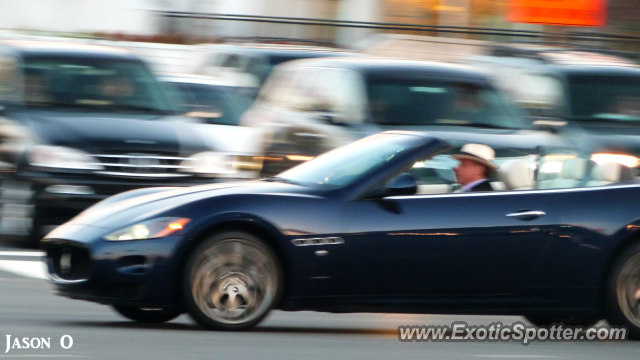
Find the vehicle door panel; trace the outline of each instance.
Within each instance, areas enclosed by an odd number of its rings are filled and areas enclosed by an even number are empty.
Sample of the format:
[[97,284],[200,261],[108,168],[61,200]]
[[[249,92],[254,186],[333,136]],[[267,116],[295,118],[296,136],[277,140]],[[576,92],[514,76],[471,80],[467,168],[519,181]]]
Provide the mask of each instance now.
[[[521,289],[544,248],[548,245],[552,214],[545,197],[535,195],[526,191],[393,197],[377,201],[355,201],[348,204],[344,215],[345,227],[345,249],[350,260],[343,268],[344,291],[354,295],[406,296],[471,295],[503,294],[516,292]],[[525,210],[543,211],[546,215],[526,221],[506,215]]]

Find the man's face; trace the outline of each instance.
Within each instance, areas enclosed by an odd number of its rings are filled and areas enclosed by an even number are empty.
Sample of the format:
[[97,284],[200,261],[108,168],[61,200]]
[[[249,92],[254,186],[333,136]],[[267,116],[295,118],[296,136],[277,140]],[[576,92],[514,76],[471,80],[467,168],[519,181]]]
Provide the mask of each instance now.
[[484,166],[474,161],[466,159],[461,159],[459,165],[453,169],[456,175],[458,183],[464,186],[477,180],[486,179]]

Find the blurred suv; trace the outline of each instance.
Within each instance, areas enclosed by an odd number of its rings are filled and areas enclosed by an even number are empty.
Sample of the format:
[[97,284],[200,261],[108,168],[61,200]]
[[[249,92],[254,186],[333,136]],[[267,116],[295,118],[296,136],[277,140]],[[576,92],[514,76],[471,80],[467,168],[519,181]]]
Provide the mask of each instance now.
[[187,118],[177,116],[178,112],[167,96],[163,86],[139,58],[127,52],[109,47],[34,41],[0,41],[0,235],[2,240],[29,240],[32,245],[50,229],[65,222],[89,206],[109,196],[132,189],[169,185],[185,186],[210,182],[216,171],[215,161],[211,161],[211,147],[204,142]]
[[496,85],[524,108],[570,138],[583,154],[590,153],[593,160],[599,163],[614,161],[637,169],[640,162],[640,65],[624,57],[591,51],[581,51],[537,45],[508,44],[493,47],[487,56],[471,56],[465,62],[485,69]]
[[[469,142],[483,143],[496,148],[510,149],[525,156],[536,154],[539,146],[561,145],[563,140],[549,131],[536,129],[509,99],[496,90],[483,72],[467,66],[417,61],[373,58],[325,58],[292,61],[277,68],[264,86],[257,100],[243,116],[240,124],[265,130],[263,146],[264,159],[263,176],[272,175],[324,152],[368,135],[388,130],[411,130],[428,131],[435,136],[448,140],[454,147]],[[504,154],[497,154],[498,157],[509,157]]]
[[243,95],[239,88],[226,85],[208,76],[191,74],[165,73],[159,76],[161,81],[168,85],[171,97],[185,116],[197,120],[191,126],[195,129],[197,134],[211,149],[215,149],[215,155],[220,168],[217,172],[217,178],[238,179],[250,179],[258,176],[262,161],[260,157],[260,142],[263,133],[258,129],[238,126],[241,117],[254,100]]
[[353,54],[336,48],[313,46],[249,43],[240,43],[238,44],[209,44],[201,45],[200,49],[203,53],[193,72],[197,74],[212,76],[230,86],[243,88],[249,96],[254,97],[275,66],[291,60],[323,57],[346,56],[353,56]]

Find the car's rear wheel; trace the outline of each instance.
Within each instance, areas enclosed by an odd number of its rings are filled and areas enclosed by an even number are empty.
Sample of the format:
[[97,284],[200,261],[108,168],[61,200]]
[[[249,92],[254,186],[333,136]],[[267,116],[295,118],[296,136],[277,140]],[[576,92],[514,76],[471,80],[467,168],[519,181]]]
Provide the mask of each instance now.
[[258,238],[250,234],[239,232],[225,232],[208,239],[195,249],[187,262],[184,274],[183,285],[184,303],[188,312],[198,323],[207,328],[217,330],[246,330],[258,324],[277,303],[282,293],[283,281],[282,271],[277,257],[268,245]]
[[161,309],[150,309],[126,306],[114,305],[111,307],[119,314],[128,319],[143,323],[162,323],[170,321],[177,317],[182,313],[176,311]]
[[630,337],[640,341],[640,243],[637,243],[623,251],[617,258],[612,267],[605,290],[605,301],[607,320],[611,325],[624,326],[628,328]]
[[532,315],[528,315],[524,318],[532,324],[538,327],[548,327],[555,323],[556,325],[561,323],[567,326],[579,326],[584,328],[588,328],[598,323],[600,319],[593,317],[560,317],[546,316]]

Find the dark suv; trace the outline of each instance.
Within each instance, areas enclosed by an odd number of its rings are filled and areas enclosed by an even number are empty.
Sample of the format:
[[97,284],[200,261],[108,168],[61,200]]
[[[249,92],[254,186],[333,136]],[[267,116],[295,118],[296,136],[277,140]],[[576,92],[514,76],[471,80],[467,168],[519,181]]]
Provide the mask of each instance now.
[[3,240],[31,240],[33,245],[48,230],[68,220],[87,207],[109,196],[132,189],[169,184],[182,186],[207,182],[206,157],[212,152],[193,131],[188,122],[177,114],[159,82],[139,58],[125,51],[98,46],[28,41],[1,41],[0,47],[0,234]]

